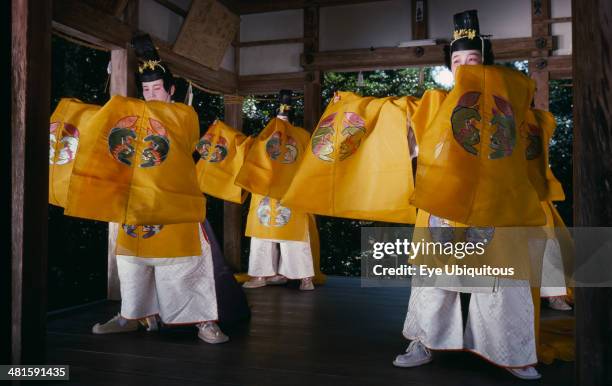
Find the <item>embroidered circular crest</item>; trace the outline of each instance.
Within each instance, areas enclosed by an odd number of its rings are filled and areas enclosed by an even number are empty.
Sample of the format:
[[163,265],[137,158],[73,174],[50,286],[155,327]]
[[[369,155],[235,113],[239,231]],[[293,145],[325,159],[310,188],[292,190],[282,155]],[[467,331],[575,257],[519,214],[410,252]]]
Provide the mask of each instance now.
[[[50,143],[49,164],[65,165],[73,161],[76,155],[78,147],[80,134],[78,128],[69,123],[54,122],[50,124]],[[56,159],[56,148],[58,140],[59,135],[60,148]],[[60,127],[62,128],[60,134],[58,131]]]
[[334,158],[333,159],[334,147],[333,140],[335,132],[333,125],[337,113],[332,113],[321,120],[312,137],[311,146],[312,153],[321,160],[329,162],[333,162]]
[[511,104],[506,100],[500,97],[493,95],[494,102],[497,108],[493,107],[492,110],[493,115],[490,124],[497,130],[491,135],[489,146],[492,150],[489,155],[489,159],[500,159],[511,155],[516,144],[516,130],[514,116]]
[[135,153],[135,149],[133,143],[136,139],[135,124],[138,118],[137,116],[128,116],[119,120],[110,131],[108,138],[109,151],[112,157],[119,162],[128,166],[132,166],[132,161]]
[[164,225],[144,225],[140,226],[127,224],[123,224],[122,228],[126,234],[132,237],[137,238],[139,237],[139,233],[141,234],[143,239],[147,239],[152,237],[156,235],[163,229]]
[[228,142],[226,138],[220,135],[213,147],[214,135],[211,133],[206,133],[197,144],[196,148],[199,154],[201,159],[210,162],[215,163],[223,161],[228,155]]
[[287,164],[295,162],[298,156],[298,152],[297,141],[292,137],[288,135],[283,136],[283,132],[275,131],[266,143],[266,151],[271,160]]
[[451,117],[451,124],[453,136],[460,146],[469,153],[477,156],[479,152],[475,146],[480,143],[480,130],[475,126],[477,122],[481,121],[481,116],[478,110],[477,104],[481,94],[480,92],[467,92],[461,96],[453,111]]
[[170,150],[170,143],[166,129],[161,122],[152,118],[149,118],[150,127],[147,130],[147,135],[143,141],[149,145],[142,151],[140,167],[146,168],[160,165],[167,157]]
[[341,133],[344,138],[341,143],[339,152],[340,154],[340,161],[345,160],[356,152],[360,145],[362,139],[366,133],[365,123],[364,119],[354,112],[345,112],[342,121],[342,129]]
[[454,230],[449,220],[435,216],[430,214],[428,221],[428,226],[431,237],[433,241],[438,242],[444,243],[453,241],[455,237]]
[[282,206],[278,201],[265,196],[260,202],[257,208],[256,213],[260,224],[267,227],[281,227],[285,225],[290,221],[291,215],[291,211],[289,208]]

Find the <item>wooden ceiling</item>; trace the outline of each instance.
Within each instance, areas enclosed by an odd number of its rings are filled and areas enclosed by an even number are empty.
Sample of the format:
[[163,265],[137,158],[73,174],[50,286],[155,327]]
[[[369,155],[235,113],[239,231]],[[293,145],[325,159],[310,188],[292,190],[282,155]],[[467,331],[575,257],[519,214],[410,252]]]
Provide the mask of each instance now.
[[269,12],[303,8],[313,6],[325,7],[372,2],[382,1],[384,0],[218,0],[235,13],[242,15],[247,14]]

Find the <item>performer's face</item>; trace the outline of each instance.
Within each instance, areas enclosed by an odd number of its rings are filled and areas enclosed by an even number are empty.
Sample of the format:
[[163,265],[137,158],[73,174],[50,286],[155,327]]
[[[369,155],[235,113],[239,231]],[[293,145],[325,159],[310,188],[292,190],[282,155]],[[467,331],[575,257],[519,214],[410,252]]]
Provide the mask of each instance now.
[[451,70],[454,77],[457,68],[461,65],[475,65],[482,64],[482,56],[480,50],[464,50],[453,52],[451,58]]
[[163,79],[159,79],[154,81],[148,82],[142,82],[142,88],[143,96],[146,101],[158,101],[169,102],[171,101],[171,97],[174,93],[175,87],[171,85],[170,92],[167,92],[164,87]]

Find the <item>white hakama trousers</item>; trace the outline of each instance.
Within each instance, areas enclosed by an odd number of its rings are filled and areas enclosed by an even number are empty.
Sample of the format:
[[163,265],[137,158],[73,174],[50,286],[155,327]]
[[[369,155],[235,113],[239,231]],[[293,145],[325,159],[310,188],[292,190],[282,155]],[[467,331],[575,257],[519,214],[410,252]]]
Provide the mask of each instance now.
[[314,276],[313,258],[309,241],[294,241],[263,239],[251,236],[248,274],[252,277],[269,277],[279,274],[291,279],[302,279]]
[[466,350],[479,355],[497,365],[505,367],[522,367],[537,364],[534,325],[534,313],[530,287],[525,281],[525,286],[499,286],[495,292],[471,294],[466,326],[464,332],[461,310],[460,293],[433,287],[412,287],[407,316],[404,324],[403,335],[410,340],[417,340],[427,347],[434,350]]
[[[542,264],[542,286],[540,289],[540,297],[550,297],[563,296],[567,295],[567,291],[566,286],[559,286],[557,285],[565,282],[564,263],[559,242],[555,239],[547,239]],[[550,286],[551,283],[555,284],[558,286]]]
[[143,258],[131,256],[117,255],[117,261],[122,301],[121,308],[121,316],[128,319],[140,319],[148,316],[159,315],[162,321],[167,324],[192,324],[208,321],[217,321],[218,315],[213,264],[210,244],[199,229],[202,251],[201,255],[175,258]]

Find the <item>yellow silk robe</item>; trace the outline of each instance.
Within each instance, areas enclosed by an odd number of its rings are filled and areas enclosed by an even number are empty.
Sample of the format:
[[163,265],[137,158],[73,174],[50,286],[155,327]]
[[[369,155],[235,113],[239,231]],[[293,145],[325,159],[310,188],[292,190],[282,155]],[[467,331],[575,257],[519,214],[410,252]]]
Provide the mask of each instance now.
[[248,193],[233,183],[242,165],[252,142],[252,138],[245,135],[217,119],[210,127],[198,143],[197,149],[201,157],[196,166],[199,186],[202,192],[224,200],[236,203],[243,203]]
[[308,233],[309,219],[306,213],[280,204],[278,199],[284,194],[291,182],[303,157],[308,144],[309,133],[304,129],[294,126],[288,122],[279,118],[273,118],[255,139],[242,167],[236,179],[237,184],[252,192],[251,201],[245,234],[250,237],[256,237],[264,239],[301,241],[308,240]]
[[242,167],[235,180],[236,184],[253,193],[280,199],[286,191],[295,175],[308,143],[309,134],[305,129],[294,126],[279,118],[273,118],[256,138],[253,142]]
[[201,246],[199,236],[199,223],[186,223],[184,224],[154,225],[134,225],[122,224],[117,235],[116,254],[123,255],[147,258],[166,258],[190,256],[199,256],[201,253]]
[[205,199],[198,186],[195,166],[192,155],[199,137],[198,118],[192,107],[179,103],[168,103],[156,101],[146,102],[138,99],[115,96],[87,121],[86,126],[88,135],[81,138],[79,154],[75,163],[68,193],[68,201],[65,213],[72,216],[105,221],[137,225],[191,223],[202,222],[205,217]]
[[49,136],[50,134],[49,173],[49,203],[58,206],[65,208],[67,201],[68,187],[78,149],[81,136],[86,134],[83,130],[85,124],[101,107],[97,105],[83,103],[79,99],[63,98],[60,101],[50,119]]
[[313,135],[301,166],[289,189],[281,200],[282,204],[304,212],[330,216],[404,223],[413,223],[415,219],[415,208],[409,204],[409,198],[413,190],[413,176],[408,145],[407,114],[416,108],[417,99],[408,97],[396,98],[392,97],[384,98],[361,97],[353,93],[340,92],[328,105]]
[[[457,68],[455,87],[447,95],[435,115],[424,128],[420,127],[415,131],[420,132],[419,151],[415,193],[411,201],[415,206],[441,218],[475,226],[521,226],[544,225],[545,218],[536,189],[530,182],[526,157],[527,139],[519,134],[529,112],[535,86],[533,81],[521,73],[505,67],[470,65]],[[419,122],[412,122],[418,126]]]

